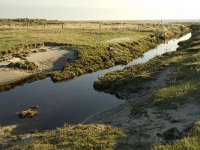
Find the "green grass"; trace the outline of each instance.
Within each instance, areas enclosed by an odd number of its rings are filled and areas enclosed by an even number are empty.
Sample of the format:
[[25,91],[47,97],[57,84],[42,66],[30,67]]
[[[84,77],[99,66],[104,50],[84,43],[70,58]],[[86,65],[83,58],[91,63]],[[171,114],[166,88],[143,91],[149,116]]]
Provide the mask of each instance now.
[[[72,64],[66,65],[63,71],[54,75],[53,79],[59,81],[72,78],[79,75],[115,65],[126,63],[132,59],[141,55],[151,47],[153,47],[159,42],[151,36],[152,32],[134,32],[130,29],[122,30],[114,30],[102,29],[102,32],[96,29],[28,29],[0,29],[0,43],[3,45],[0,50],[6,50],[21,44],[39,43],[45,41],[62,43],[66,43],[67,47],[75,49],[78,54],[77,60]],[[157,58],[145,64],[133,66],[121,71],[111,73],[99,79],[102,82],[98,85],[104,87],[101,89],[105,90],[105,88],[111,92],[125,87],[130,91],[134,92],[139,91],[137,87],[145,81],[149,80],[160,71],[170,66],[176,67],[180,70],[175,75],[178,80],[178,82],[173,85],[168,85],[162,89],[156,91],[149,101],[146,103],[138,103],[132,113],[137,113],[146,106],[155,106],[159,104],[167,104],[175,101],[178,102],[184,97],[196,91],[198,84],[192,84],[199,82],[198,64],[199,54],[191,54],[187,51],[185,52],[177,52]],[[43,149],[73,149],[114,149],[117,144],[117,139],[124,136],[124,133],[119,129],[110,126],[98,125],[76,125],[74,126],[66,126],[54,130],[36,134],[28,135],[10,136],[5,138],[3,143],[4,149],[32,149],[36,150]],[[172,27],[168,24],[169,28],[168,30],[170,37],[180,36],[182,32],[181,30],[175,30],[180,27]],[[107,42],[113,39],[129,37],[132,40],[128,41],[116,42],[115,39],[113,43]],[[195,144],[199,140],[198,136],[194,143]],[[192,75],[187,75],[189,71]],[[179,94],[173,94],[174,91]],[[142,144],[138,143],[138,147]],[[192,80],[191,77],[195,77]],[[26,143],[25,145],[21,143]]]
[[[3,147],[4,149],[21,150],[21,149],[26,150],[39,150],[43,149],[48,150],[56,149],[71,150],[81,150],[85,149],[94,150],[98,149],[101,150],[111,150],[115,148],[118,139],[123,137],[125,136],[123,132],[119,129],[111,127],[113,126],[97,125],[78,125],[70,126],[66,125],[62,128],[58,128],[55,130],[29,135],[12,136],[7,142],[4,142],[4,146]],[[25,144],[22,143],[27,143]]]
[[169,55],[157,57],[151,60],[147,63],[135,65],[132,66],[124,69],[123,70],[109,73],[104,76],[97,79],[94,83],[95,90],[96,89],[100,91],[105,91],[111,93],[116,93],[122,89],[124,89],[128,92],[132,93],[137,92],[140,90],[140,85],[146,81],[151,80],[152,80],[152,77],[159,73],[161,71],[168,66],[174,63],[175,62],[167,62],[168,58],[173,57],[173,55],[176,55],[176,53],[171,53],[173,54]]
[[[141,64],[129,67],[121,71],[113,72],[109,73],[102,77],[96,80],[94,84],[95,89],[100,90],[98,91],[103,91],[116,94],[116,93],[125,87],[127,91],[132,92],[137,92],[139,87],[140,83],[150,79],[153,75],[161,70],[161,69],[170,64],[177,63],[176,60],[171,60],[171,62],[161,61],[161,59],[167,59],[172,56],[165,56],[163,57],[158,57],[151,61],[145,64]],[[139,53],[140,52],[145,49],[149,50],[154,42],[155,41],[151,41],[150,43],[143,41],[138,45]],[[172,35],[174,33],[169,30],[168,32],[171,32]],[[135,56],[140,56],[140,54],[138,53],[139,54]],[[133,51],[134,53],[137,51]],[[143,53],[145,52],[144,50]],[[175,58],[178,59],[180,58]]]
[[[154,25],[154,23],[146,24],[142,24],[127,22],[123,24],[116,23],[112,23],[84,22],[86,23],[78,22],[73,23],[71,22],[65,22],[65,28],[60,28],[60,24],[64,22],[57,22],[59,25],[43,27],[34,25],[30,26],[27,30],[26,25],[22,25],[27,22],[25,18],[24,22],[18,22],[11,20],[7,20],[7,25],[9,22],[17,24],[21,23],[21,25],[15,27],[14,25],[5,27],[0,25],[0,50],[4,54],[6,50],[8,54],[5,54],[5,57],[14,53],[18,53],[18,50],[22,49],[24,51],[27,47],[26,45],[37,43],[50,42],[61,43],[65,44],[67,48],[75,50],[77,53],[77,60],[72,64],[67,64],[62,72],[54,74],[52,77],[53,81],[58,81],[67,80],[80,75],[91,72],[110,67],[116,65],[121,64],[125,64],[129,62],[134,58],[141,56],[144,52],[151,48],[155,47],[164,38],[163,34],[163,30],[165,30],[167,34],[166,38],[170,38],[179,36],[184,33],[188,32],[187,28],[183,28],[184,26],[180,24],[172,24]],[[46,20],[27,20],[34,24],[38,23],[39,24]],[[140,29],[136,31],[135,27],[140,27]],[[2,23],[5,24],[6,20]],[[55,21],[52,23],[56,23]]]
[[[126,64],[132,60],[134,58],[141,56],[145,51],[149,49],[157,43],[157,42],[154,38],[154,40],[143,39],[139,41],[141,42],[126,43],[122,44],[114,44],[109,46],[110,50],[106,50],[106,48],[100,48],[98,47],[94,49],[95,48],[88,47],[88,49],[84,51],[79,51],[79,58],[72,64],[67,64],[65,67],[63,72],[58,73],[53,76],[54,81],[59,81],[65,79],[70,79],[76,76],[78,76],[87,73],[110,67],[115,65],[122,64]],[[132,43],[134,46],[134,43],[137,43],[137,49],[133,49]]]
[[112,40],[114,38],[121,38],[130,37],[131,42],[132,41],[137,40],[141,38],[145,37],[149,35],[149,33],[145,32],[134,32],[128,29],[126,30],[101,30],[101,32],[97,29],[58,29],[54,28],[46,29],[21,29],[10,28],[6,29],[0,29],[0,51],[2,51],[9,50],[20,45],[21,44],[23,45],[32,44],[44,42],[50,42],[65,43],[75,45],[88,45],[90,46],[105,45],[110,43],[106,41]]
[[[131,112],[134,116],[141,112],[142,113],[145,108],[152,108],[165,110],[168,109],[177,109],[179,105],[176,104],[194,103],[198,105],[200,96],[199,92],[200,88],[200,51],[199,51],[193,47],[195,44],[195,47],[199,47],[200,43],[195,41],[199,38],[200,32],[195,32],[190,40],[181,43],[181,46],[177,52],[169,53],[162,56],[156,58],[152,60],[147,63],[129,67],[121,71],[110,73],[96,81],[99,86],[106,86],[101,89],[105,90],[106,88],[111,90],[111,92],[115,92],[116,90],[123,89],[129,90],[130,93],[140,91],[134,88],[130,90],[129,85],[130,84],[136,87],[144,83],[148,78],[149,80],[160,72],[168,68],[173,68],[173,71],[170,76],[170,81],[166,81],[166,85],[158,90],[154,90],[151,97],[145,100],[146,101],[142,100],[133,104],[133,108]],[[156,145],[151,148],[157,150],[195,150],[200,149],[200,123],[198,120],[195,125],[191,131],[186,136],[172,144]]]
[[16,63],[10,63],[8,66],[11,68],[19,69],[30,70],[35,71],[39,68],[38,67],[35,63],[26,61],[23,63],[18,62]]

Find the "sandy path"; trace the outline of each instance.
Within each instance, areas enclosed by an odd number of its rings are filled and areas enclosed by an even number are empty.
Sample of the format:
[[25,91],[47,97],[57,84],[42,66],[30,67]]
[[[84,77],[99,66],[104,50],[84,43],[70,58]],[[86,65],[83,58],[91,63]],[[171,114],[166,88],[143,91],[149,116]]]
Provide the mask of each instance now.
[[116,43],[123,42],[127,42],[132,40],[132,37],[124,37],[120,38],[114,38],[110,40],[107,40],[106,43]]

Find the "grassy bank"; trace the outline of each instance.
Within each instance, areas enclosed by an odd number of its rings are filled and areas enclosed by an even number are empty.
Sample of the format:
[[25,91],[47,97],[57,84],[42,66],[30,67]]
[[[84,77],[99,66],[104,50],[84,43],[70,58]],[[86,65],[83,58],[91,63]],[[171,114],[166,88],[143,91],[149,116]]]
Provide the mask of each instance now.
[[142,90],[141,84],[147,81],[154,80],[154,77],[164,70],[168,68],[172,68],[175,70],[171,76],[171,80],[167,82],[167,86],[154,92],[152,99],[154,104],[161,105],[171,100],[174,101],[179,99],[183,99],[187,94],[187,93],[191,93],[198,89],[199,75],[199,63],[200,55],[198,46],[192,47],[193,43],[198,43],[197,39],[198,39],[200,32],[196,31],[193,35],[192,38],[182,44],[178,51],[165,54],[157,57],[151,60],[147,63],[132,66],[120,71],[112,72],[100,78],[95,81],[94,86],[98,90],[116,94],[120,91],[124,90],[130,93],[134,93]]
[[[158,89],[154,89],[150,96],[143,99],[141,97],[140,101],[133,103],[131,107],[132,107],[131,114],[136,117],[140,114],[144,117],[145,111],[153,109],[154,111],[158,111],[162,117],[167,117],[163,114],[166,112],[175,111],[179,111],[181,112],[182,106],[192,105],[199,106],[199,97],[200,99],[199,91],[200,87],[199,84],[200,80],[200,76],[199,72],[200,68],[199,64],[200,60],[200,41],[199,43],[200,32],[199,28],[194,28],[192,38],[186,41],[180,43],[181,46],[178,51],[166,54],[162,56],[157,57],[147,63],[129,67],[121,71],[115,72],[110,73],[103,77],[97,80],[95,84],[98,88],[104,91],[117,94],[123,90],[130,94],[140,92],[140,90],[147,90],[142,87],[143,83],[147,83],[154,80],[156,76],[168,69],[172,70],[169,77],[164,86]],[[164,141],[162,145],[155,145],[152,149],[168,150],[168,149],[172,150],[193,149],[199,149],[199,143],[200,139],[199,135],[199,122],[197,118],[191,121],[195,124],[190,131],[191,123],[190,127],[187,126],[180,134],[182,138],[177,139],[173,138],[173,134],[169,135],[172,141]],[[174,126],[175,122],[171,121],[170,122],[169,126]],[[170,118],[173,119],[173,117],[169,115],[166,119],[167,120]],[[191,109],[186,109],[187,113],[190,113]],[[177,121],[177,129],[180,122],[182,121]],[[160,119],[165,119],[163,118],[157,118]],[[163,138],[163,135],[160,136]]]
[[147,63],[140,64],[125,68],[124,70],[117,71],[109,73],[97,79],[94,83],[94,88],[99,91],[103,91],[109,93],[118,95],[117,93],[121,91],[121,92],[125,91],[129,93],[133,93],[142,90],[141,84],[145,82],[154,79],[151,77],[154,77],[162,71],[168,67],[178,66],[179,61],[183,60],[186,54],[187,53],[179,52],[175,52],[171,53],[162,55],[164,56],[159,56],[151,60]]
[[177,37],[189,31],[184,25],[178,24],[155,24],[155,22],[149,23],[144,23],[126,22],[122,23],[116,22],[61,22],[42,20],[24,20],[8,20],[0,21],[0,50],[2,54],[2,57],[9,58],[10,54],[24,55],[28,49],[37,47],[49,42],[54,43],[61,43],[64,47],[75,50],[77,55],[77,60],[73,63],[65,65],[63,71],[56,73],[52,76],[53,81],[58,81],[67,80],[77,76],[113,66],[119,64],[125,64],[129,62],[133,59],[140,56],[149,49],[154,47],[165,39]]
[[[159,30],[155,30],[145,37],[128,41],[119,41],[115,43],[106,44],[94,47],[87,47],[87,50],[78,52],[78,59],[72,64],[67,64],[62,72],[56,74],[51,78],[55,81],[58,81],[67,80],[72,78],[83,74],[93,72],[102,69],[121,64],[126,64],[131,61],[135,58],[142,56],[143,53],[152,48],[153,48],[159,43],[163,42],[164,39],[169,39],[177,37],[179,37],[185,33],[189,32],[188,28],[186,26],[185,28],[181,25],[174,26],[170,25],[163,25]],[[165,35],[163,35],[163,30],[165,30]],[[133,35],[137,37],[139,36],[137,35]]]
[[49,150],[55,149],[72,150],[79,150],[88,149],[93,150],[100,149],[104,150],[105,149],[109,150],[114,149],[117,143],[117,141],[120,137],[124,137],[124,133],[119,129],[111,127],[112,126],[96,125],[80,125],[70,126],[66,125],[62,128],[57,128],[56,130],[48,131],[41,133],[30,134],[24,135],[15,136],[11,135],[7,135],[7,138],[1,137],[0,138],[4,140],[4,143],[2,143],[2,148],[5,149],[10,149],[15,150],[19,149],[28,150],[38,150],[42,149]]

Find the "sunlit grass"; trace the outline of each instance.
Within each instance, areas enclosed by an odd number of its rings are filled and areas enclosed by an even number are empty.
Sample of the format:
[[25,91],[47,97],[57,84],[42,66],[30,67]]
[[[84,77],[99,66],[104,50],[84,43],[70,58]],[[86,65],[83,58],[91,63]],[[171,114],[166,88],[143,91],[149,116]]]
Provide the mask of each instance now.
[[55,149],[72,150],[80,150],[87,149],[94,150],[98,149],[102,150],[106,149],[107,150],[111,150],[115,148],[118,139],[123,137],[125,136],[124,134],[121,130],[108,125],[107,126],[103,125],[79,125],[69,126],[67,125],[62,128],[59,128],[55,130],[47,131],[43,133],[39,133],[30,135],[21,135],[17,137],[12,137],[10,141],[4,143],[8,143],[3,146],[8,148],[8,149],[39,150],[44,150],[42,149],[49,150]]
[[18,46],[21,44],[23,45],[32,44],[44,42],[52,42],[65,43],[75,45],[88,45],[93,46],[110,44],[106,41],[112,40],[114,38],[123,38],[130,37],[131,41],[137,40],[144,37],[148,36],[150,33],[144,32],[134,32],[130,30],[101,30],[101,32],[97,29],[44,29],[13,29],[1,30],[0,28],[0,51],[5,50],[9,50],[14,47]]

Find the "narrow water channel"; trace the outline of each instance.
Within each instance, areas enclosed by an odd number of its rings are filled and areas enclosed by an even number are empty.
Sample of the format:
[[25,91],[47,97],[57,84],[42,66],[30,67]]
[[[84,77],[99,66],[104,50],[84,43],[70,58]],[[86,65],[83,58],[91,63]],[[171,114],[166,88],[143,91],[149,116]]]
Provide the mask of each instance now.
[[[7,125],[18,124],[17,133],[28,132],[32,129],[43,130],[55,129],[57,127],[61,127],[64,123],[73,124],[81,123],[84,119],[91,115],[108,108],[116,106],[124,102],[112,95],[101,92],[102,93],[98,92],[93,89],[93,82],[100,76],[112,71],[120,70],[128,66],[132,65],[146,62],[151,59],[158,55],[161,55],[167,52],[174,51],[178,48],[178,42],[189,39],[192,34],[188,34],[179,39],[171,40],[167,43],[158,45],[155,49],[150,50],[141,57],[132,61],[128,65],[122,66],[117,66],[104,70],[99,71],[94,73],[88,74],[75,78],[72,80],[60,83],[53,83],[50,78],[49,78],[31,83],[28,83],[22,86],[19,86],[9,91],[4,92],[0,93],[0,125]],[[31,119],[20,119],[16,116],[16,112],[20,111],[24,109],[28,108],[33,105],[39,105],[40,107],[39,115],[35,118]]]

